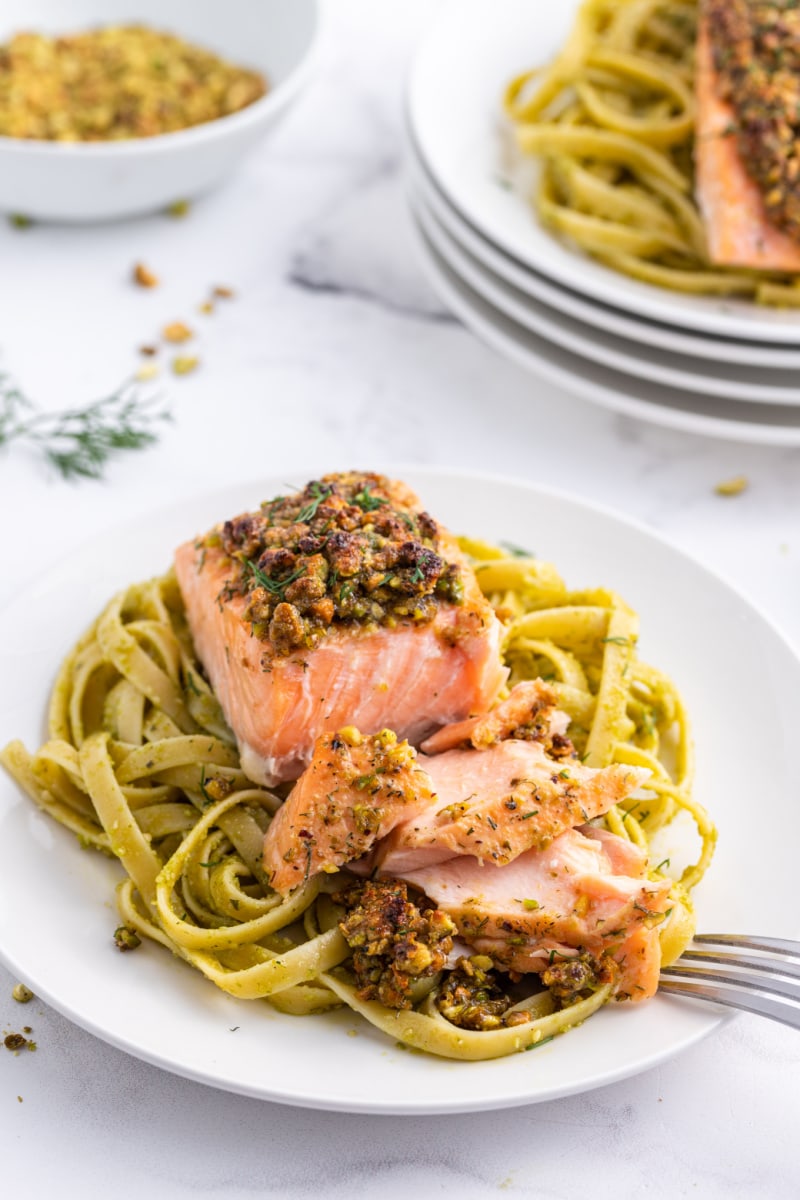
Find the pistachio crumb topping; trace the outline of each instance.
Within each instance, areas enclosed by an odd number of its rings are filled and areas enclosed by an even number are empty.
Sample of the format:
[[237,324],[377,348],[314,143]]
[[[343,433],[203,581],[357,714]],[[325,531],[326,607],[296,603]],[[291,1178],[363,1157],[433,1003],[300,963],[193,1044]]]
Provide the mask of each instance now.
[[233,573],[220,594],[220,603],[239,595],[247,598],[246,617],[256,638],[269,641],[276,654],[285,655],[302,647],[314,647],[332,624],[393,627],[401,623],[425,624],[434,618],[441,604],[463,602],[462,567],[442,557],[439,527],[427,513],[414,510],[388,479],[377,474],[350,472],[312,480],[303,490],[265,502],[258,513],[242,514],[205,538],[204,546],[220,544],[232,561]]
[[366,1000],[377,999],[389,1008],[406,1009],[412,1006],[411,990],[414,981],[430,977],[442,970],[451,949],[455,925],[449,916],[422,898],[417,904],[409,898],[407,885],[401,881],[390,879],[354,885],[332,898],[345,907],[346,915],[339,925],[339,929],[353,952],[352,965],[358,987],[359,998]]
[[124,952],[136,949],[141,944],[141,940],[134,930],[123,924],[117,927],[114,933],[114,940],[116,945],[119,950]]

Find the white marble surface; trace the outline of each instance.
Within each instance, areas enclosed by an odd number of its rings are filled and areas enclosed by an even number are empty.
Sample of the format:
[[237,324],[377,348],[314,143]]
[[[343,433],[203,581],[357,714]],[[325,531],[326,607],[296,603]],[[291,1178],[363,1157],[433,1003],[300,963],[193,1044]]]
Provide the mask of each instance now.
[[[499,359],[451,320],[425,286],[411,248],[400,169],[401,85],[408,54],[434,5],[340,0],[329,6],[328,35],[319,77],[289,119],[225,190],[201,202],[181,223],[161,217],[94,229],[0,227],[0,363],[46,408],[104,394],[136,364],[135,348],[180,316],[202,327],[200,372],[164,385],[175,416],[158,447],[114,463],[105,483],[63,484],[24,451],[0,451],[1,602],[86,538],[148,508],[222,483],[276,471],[389,462],[474,466],[555,484],[643,519],[733,579],[800,643],[800,452],[759,449],[673,434],[612,416],[545,386]],[[269,1197],[488,1196],[782,1198],[800,1195],[797,1131],[800,1114],[800,1039],[789,1030],[744,1015],[680,1059],[641,1077],[579,1097],[498,1114],[401,1120],[317,1114],[227,1095],[171,1076],[103,1045],[36,1001],[22,1011],[10,998],[12,978],[0,968],[0,1021],[4,1028],[33,1024],[40,1052],[15,1057],[0,1050],[0,1177],[8,1196],[63,1195]],[[195,308],[211,283],[230,283],[239,295],[210,318],[196,315]],[[128,285],[131,263],[141,257],[164,279],[162,288],[145,293]],[[712,494],[718,479],[747,474],[750,490],[730,501]]]

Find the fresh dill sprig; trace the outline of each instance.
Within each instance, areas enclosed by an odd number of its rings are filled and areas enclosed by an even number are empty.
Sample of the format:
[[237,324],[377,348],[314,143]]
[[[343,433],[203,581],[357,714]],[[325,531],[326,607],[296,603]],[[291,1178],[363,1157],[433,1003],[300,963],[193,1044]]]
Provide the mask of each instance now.
[[305,570],[304,565],[282,580],[274,580],[263,571],[252,560],[244,558],[243,563],[245,583],[252,581],[258,586],[262,587],[269,593],[282,599],[288,586],[302,575]]
[[376,496],[371,493],[371,485],[365,484],[360,491],[353,496],[353,503],[367,513],[374,511],[381,507],[387,505],[388,501],[384,498]]
[[26,442],[36,448],[50,465],[65,479],[100,479],[110,458],[121,452],[141,449],[158,441],[157,424],[171,418],[158,399],[134,382],[127,382],[109,396],[82,407],[53,413],[36,411],[30,400],[5,377],[0,376],[0,446],[14,442]]
[[315,517],[318,509],[323,500],[329,496],[331,490],[329,486],[321,485],[316,481],[313,481],[309,488],[312,498],[308,504],[301,509],[297,516],[297,521],[301,523],[308,523]]

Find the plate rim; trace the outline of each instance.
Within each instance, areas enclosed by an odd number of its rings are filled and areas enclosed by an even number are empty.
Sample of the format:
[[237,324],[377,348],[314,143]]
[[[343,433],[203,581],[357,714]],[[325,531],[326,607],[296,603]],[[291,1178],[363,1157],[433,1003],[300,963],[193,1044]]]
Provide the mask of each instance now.
[[655,346],[660,349],[713,362],[723,361],[728,365],[746,364],[759,366],[768,372],[774,369],[795,370],[800,368],[800,348],[794,350],[786,346],[742,342],[736,339],[675,328],[658,322],[641,319],[635,314],[622,311],[604,302],[594,302],[534,270],[525,268],[472,225],[464,214],[455,208],[430,175],[417,150],[406,112],[405,145],[411,188],[420,192],[439,223],[460,246],[506,283],[543,304],[596,329],[613,333],[643,347]]
[[[677,1048],[658,1049],[645,1059],[537,1095],[513,1094],[488,1101],[478,1098],[428,1104],[346,1100],[334,1096],[283,1091],[275,1087],[252,1088],[209,1071],[173,1061],[161,1054],[142,1049],[128,1038],[98,1024],[61,1000],[46,984],[43,988],[32,973],[0,944],[0,959],[12,973],[18,973],[32,981],[36,994],[74,1023],[104,1042],[168,1072],[224,1091],[307,1109],[379,1115],[415,1116],[501,1110],[582,1093],[635,1076],[679,1055],[740,1014],[734,1011],[702,1005],[705,1024],[686,1036]],[[660,531],[606,503],[590,499],[560,487],[497,471],[440,465],[403,463],[380,456],[375,468],[419,480],[444,479],[470,484],[485,482],[520,490],[534,499],[539,496],[598,515],[636,533],[690,563],[706,579],[729,591],[778,641],[796,668],[800,670],[800,652],[786,632],[741,586]],[[81,540],[46,571],[25,580],[23,592],[32,591],[76,555],[89,553],[111,527],[122,537],[129,530],[140,529],[151,517],[246,489],[256,494],[270,477],[264,474],[217,488],[196,489],[171,503],[150,505],[126,520],[108,523]],[[291,470],[292,475],[315,477],[329,465],[313,463]],[[0,621],[18,599],[18,595],[0,607]]]
[[[489,240],[498,245],[525,268],[531,267],[575,291],[627,312],[645,312],[654,320],[680,330],[687,329],[686,320],[690,320],[694,328],[753,343],[776,342],[795,346],[800,344],[800,319],[795,327],[788,322],[770,326],[757,320],[757,314],[726,313],[698,307],[691,309],[687,319],[667,303],[666,297],[682,295],[638,280],[629,280],[620,273],[607,268],[596,277],[590,273],[578,283],[581,261],[590,264],[593,269],[601,267],[588,256],[571,251],[534,220],[531,221],[557,248],[547,267],[526,255],[524,245],[516,244],[500,225],[492,223],[479,207],[464,208],[465,200],[456,194],[448,181],[440,175],[426,152],[424,138],[419,134],[425,123],[415,120],[418,103],[415,99],[426,56],[444,28],[457,26],[452,15],[457,12],[462,29],[479,3],[485,5],[489,0],[446,0],[417,46],[406,75],[405,92],[410,127],[414,130],[422,160],[452,205],[467,217]],[[535,42],[535,31],[532,26],[527,33],[528,39]],[[527,5],[527,12],[537,11],[536,6]],[[579,0],[568,0],[576,9]],[[492,28],[491,23],[483,22],[483,28]],[[742,331],[731,333],[731,326]]]
[[[491,318],[475,312],[472,297],[465,298],[459,289],[453,301],[454,285],[442,278],[442,269],[433,256],[436,252],[425,243],[423,231],[412,221],[412,232],[430,284],[441,300],[471,332],[501,356],[509,359],[527,372],[549,380],[578,398],[625,416],[686,434],[754,445],[766,445],[788,448],[800,447],[800,425],[771,424],[747,421],[741,414],[735,417],[719,416],[695,412],[686,402],[694,393],[675,391],[682,404],[645,399],[631,393],[632,378],[607,367],[601,369],[619,376],[629,391],[600,382],[581,368],[577,370],[555,363],[547,356],[547,341],[493,310]],[[544,348],[535,350],[524,344],[516,330],[526,338],[537,338]],[[516,327],[513,334],[497,327],[495,323],[498,319]],[[449,272],[458,278],[458,287],[470,289],[449,264],[445,264]],[[791,412],[792,406],[775,406]],[[581,364],[580,356],[573,356],[576,364]],[[478,296],[479,300],[489,308],[489,303]],[[738,406],[744,406],[742,401],[731,401]]]
[[[660,361],[653,367],[652,353],[675,359],[675,355],[652,347],[639,357],[633,352],[638,343],[630,342],[631,350],[608,347],[600,331],[584,324],[568,314],[561,314],[531,297],[520,299],[504,290],[515,286],[504,281],[460,244],[427,204],[416,206],[412,203],[415,216],[435,248],[462,280],[502,315],[534,333],[551,341],[588,362],[601,365],[625,375],[664,385],[689,393],[702,393],[718,400],[756,404],[778,405],[791,409],[800,409],[800,386],[790,389],[783,386],[740,384],[736,379],[727,379],[711,373],[706,377]],[[583,326],[580,330],[573,330],[564,325],[564,321]],[[619,342],[627,340],[616,334],[608,334]],[[751,387],[760,394],[744,394]],[[542,312],[526,305],[526,298],[529,305],[536,304]],[[735,374],[736,366],[729,368]]]

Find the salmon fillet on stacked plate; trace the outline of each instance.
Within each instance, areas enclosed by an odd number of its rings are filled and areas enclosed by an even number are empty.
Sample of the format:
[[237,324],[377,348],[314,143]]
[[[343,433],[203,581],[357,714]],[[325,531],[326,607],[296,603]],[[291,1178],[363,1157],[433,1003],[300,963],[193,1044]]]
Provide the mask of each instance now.
[[696,85],[697,115],[695,153],[697,199],[705,221],[711,260],[717,264],[798,272],[800,268],[800,10],[794,0],[703,0],[696,52]]
[[265,502],[258,511],[244,513],[177,549],[175,567],[195,648],[239,746],[243,770],[252,780],[267,785],[297,778],[309,762],[317,738],[344,725],[357,725],[362,734],[375,734],[385,727],[416,744],[441,726],[488,710],[508,676],[500,655],[501,626],[452,535],[424,510],[416,495],[403,484],[372,473],[349,472],[310,482],[303,490]]

